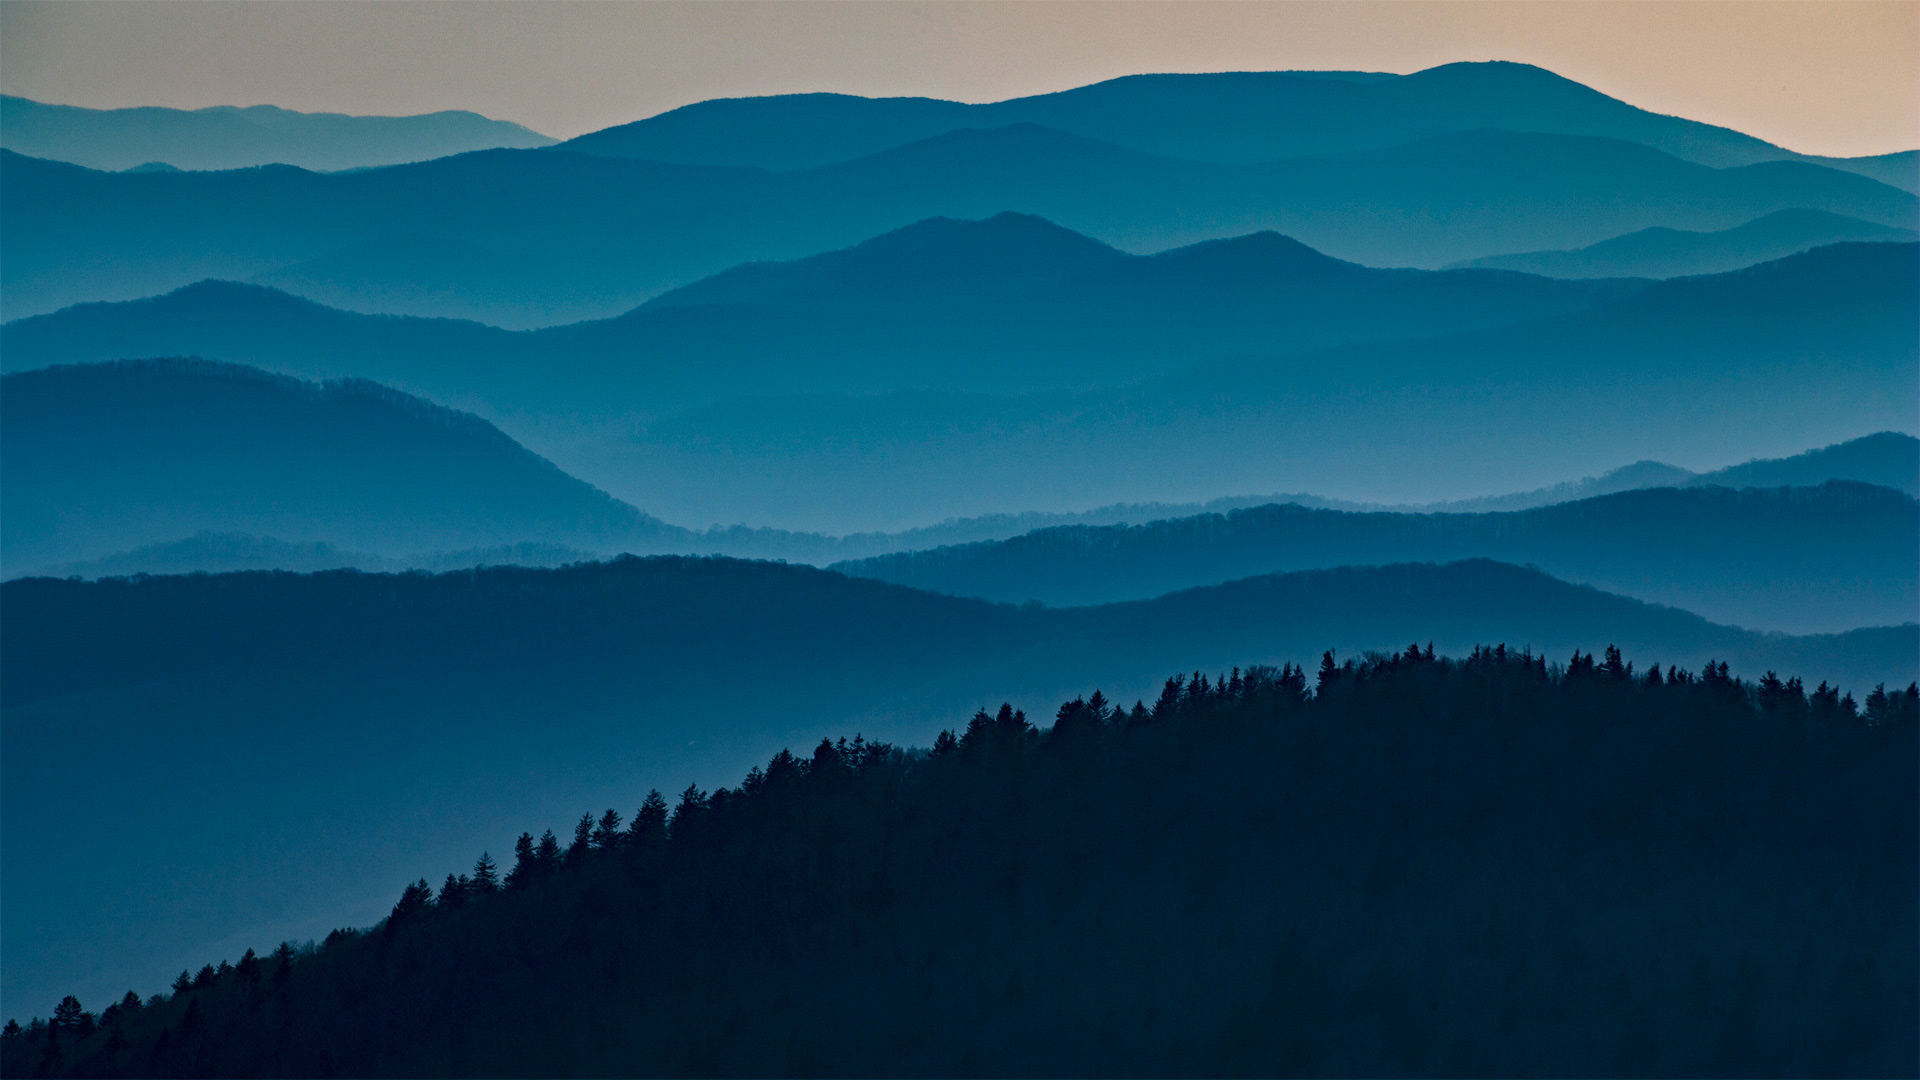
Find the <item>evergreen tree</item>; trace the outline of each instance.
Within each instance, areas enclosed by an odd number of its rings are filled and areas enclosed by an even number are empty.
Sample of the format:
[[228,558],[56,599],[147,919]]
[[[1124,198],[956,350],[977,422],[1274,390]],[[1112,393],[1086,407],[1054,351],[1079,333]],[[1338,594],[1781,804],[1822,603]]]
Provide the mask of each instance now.
[[[668,808],[664,798],[658,790],[650,790],[642,805],[636,813],[629,827],[630,839],[634,848],[640,851],[652,851],[665,842],[667,837]],[[769,777],[774,775],[774,767],[770,765],[768,772]]]
[[505,884],[508,889],[520,889],[531,885],[540,875],[540,862],[535,850],[534,841],[530,833],[523,832],[515,843],[515,865],[508,873]]
[[[500,888],[500,882],[497,868],[489,853],[483,852],[476,861],[470,881],[470,890],[474,895],[481,896],[492,894]],[[530,845],[532,840],[523,833],[523,837]]]

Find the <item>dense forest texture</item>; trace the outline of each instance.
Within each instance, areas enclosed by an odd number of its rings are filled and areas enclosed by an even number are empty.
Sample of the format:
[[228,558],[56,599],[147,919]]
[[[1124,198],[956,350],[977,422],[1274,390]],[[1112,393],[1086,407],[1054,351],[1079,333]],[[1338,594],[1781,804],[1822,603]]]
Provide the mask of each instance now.
[[[133,985],[146,992],[197,958],[380,917],[392,881],[413,879],[420,866],[460,860],[543,817],[556,820],[671,780],[727,784],[782,745],[807,746],[844,727],[887,742],[925,746],[955,716],[1006,698],[1036,714],[1095,685],[1115,698],[1155,700],[1159,672],[1313,661],[1328,647],[1344,657],[1418,638],[1455,653],[1503,639],[1560,657],[1614,642],[1631,654],[1697,669],[1711,658],[1752,679],[1771,669],[1844,687],[1859,700],[1877,683],[1903,686],[1920,675],[1920,626],[1891,627],[1809,638],[1750,633],[1492,562],[1327,570],[1250,579],[1135,603],[1064,609],[987,604],[797,566],[718,559],[647,558],[546,570],[502,568],[444,574],[260,573],[99,581],[14,580],[0,591],[0,879],[36,883],[6,895],[0,1012],[23,1013],[71,992],[90,1002]],[[75,813],[74,791],[112,791],[112,813]],[[195,888],[194,881],[245,882],[245,887]]]
[[1747,684],[1711,662],[1694,672],[1576,653],[1565,666],[1501,646],[1451,660],[1415,646],[1340,664],[1328,653],[1313,680],[1292,665],[1169,679],[1153,703],[1118,709],[1099,692],[1061,704],[1045,731],[1007,705],[910,752],[856,736],[774,756],[733,788],[640,796],[630,825],[618,808],[581,815],[568,844],[529,822],[510,856],[408,884],[382,923],[180,974],[170,995],[128,995],[95,1016],[74,997],[0,1041],[7,1076],[1071,1075],[1908,1076],[1920,1062],[1916,688],[1852,698],[1770,673]]
[[1147,598],[1180,589],[1260,574],[1323,567],[1483,557],[1538,567],[1563,579],[1694,611],[1716,622],[1806,634],[1920,619],[1920,502],[1900,492],[1861,484],[1832,482],[1819,487],[1734,490],[1715,487],[1634,491],[1513,513],[1471,514],[1356,513],[1275,505],[1132,526],[1080,526],[1039,530],[1016,538],[892,555],[834,566],[845,572],[935,591],[1004,601],[1083,604]]

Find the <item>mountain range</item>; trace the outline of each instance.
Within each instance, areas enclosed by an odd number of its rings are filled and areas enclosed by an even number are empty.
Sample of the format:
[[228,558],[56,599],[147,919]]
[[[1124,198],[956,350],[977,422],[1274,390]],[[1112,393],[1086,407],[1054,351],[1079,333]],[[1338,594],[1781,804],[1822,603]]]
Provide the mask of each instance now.
[[1781,210],[1730,229],[1702,233],[1656,226],[1573,251],[1546,251],[1484,257],[1453,264],[1457,268],[1493,268],[1569,279],[1631,277],[1664,278],[1725,272],[1768,261],[1816,247],[1846,241],[1908,242],[1917,238],[1913,229],[1897,229],[1814,210]]
[[[812,532],[895,531],[942,518],[1143,501],[1186,503],[1251,491],[1301,491],[1364,503],[1427,502],[1540,486],[1661,444],[1698,462],[1789,453],[1876,429],[1915,431],[1917,246],[1842,243],[1729,274],[1662,282],[1554,282],[1503,272],[1376,271],[1324,257],[1278,236],[1254,236],[1147,257],[1129,256],[1033,218],[1004,216],[980,222],[930,221],[843,251],[782,265],[742,267],[658,299],[618,319],[516,334],[473,323],[354,315],[245,285],[207,284],[136,303],[85,306],[0,326],[0,362],[8,370],[139,355],[204,355],[309,378],[363,377],[479,414],[571,473],[671,521],[756,521]],[[1488,425],[1504,425],[1528,452],[1486,444]],[[1441,473],[1492,469],[1476,492]],[[1683,403],[1702,394],[1722,404],[1703,419]]]
[[[480,419],[365,381],[308,382],[237,365],[179,359],[58,366],[0,377],[0,506],[8,523],[0,553],[8,577],[265,568],[446,569],[498,561],[550,566],[615,552],[729,554],[821,563],[985,537],[994,540],[1046,522],[1010,516],[895,533],[834,536],[739,526],[698,531],[666,523],[573,478]],[[1913,438],[1887,433],[1785,459],[1751,463],[1702,475],[1648,463],[1622,471],[1640,484],[1675,485],[1513,513],[1384,513],[1259,503],[1325,501],[1302,495],[1229,500],[1214,513],[1142,527],[1042,528],[1011,540],[871,559],[842,569],[942,591],[1000,599],[1076,603],[1137,598],[1251,574],[1331,565],[1492,557],[1537,563],[1562,576],[1756,628],[1808,631],[1905,620],[1917,606],[1911,550],[1920,544],[1912,494],[1920,461]],[[1080,520],[1172,518],[1180,507],[1114,505]],[[1613,477],[1508,497],[1510,503],[1627,482]],[[1720,485],[1769,489],[1735,494]]]
[[532,425],[502,424],[566,468],[671,520],[738,520],[750,513],[788,528],[833,531],[899,527],[942,517],[1141,501],[1185,502],[1253,491],[1302,491],[1363,503],[1436,502],[1534,488],[1587,472],[1594,461],[1632,461],[1656,444],[1683,465],[1787,454],[1877,430],[1920,431],[1920,352],[1911,329],[1920,319],[1920,246],[1857,243],[1827,247],[1730,274],[1670,280],[1579,312],[1482,330],[1203,365],[1107,390],[993,395],[917,391],[868,396],[794,395],[718,402],[621,429],[618,437],[565,441]]
[[340,174],[316,174],[279,166],[215,173],[104,173],[0,151],[0,211],[14,224],[0,240],[0,277],[7,319],[42,313],[78,302],[147,296],[209,277],[255,281],[352,310],[468,318],[517,329],[615,315],[659,294],[743,262],[797,258],[844,246],[929,217],[979,218],[1009,210],[1038,215],[1128,251],[1147,252],[1263,230],[1276,230],[1336,257],[1371,265],[1436,266],[1497,252],[1579,247],[1647,227],[1722,230],[1781,209],[1808,208],[1907,229],[1920,217],[1913,194],[1861,176],[1801,162],[1776,161],[1723,169],[1694,164],[1638,144],[1595,137],[1486,130],[1444,134],[1395,146],[1283,161],[1225,164],[1164,158],[1034,124],[948,132],[849,161],[786,173],[603,157],[552,149],[483,151],[422,163]]
[[0,326],[5,371],[129,356],[200,355],[254,364],[301,377],[363,376],[445,401],[483,399],[493,414],[548,408],[588,416],[595,402],[613,414],[655,415],[720,398],[790,393],[882,393],[901,389],[1004,393],[1121,385],[1209,360],[1482,328],[1585,309],[1644,287],[1642,282],[1569,283],[1504,272],[1379,270],[1333,259],[1281,235],[1261,233],[1143,256],[1131,255],[1033,216],[1003,214],[980,222],[932,218],[845,249],[790,262],[746,264],[665,294],[615,319],[516,333],[470,323],[340,312],[263,287],[211,280],[144,301],[80,306]]
[[155,170],[231,170],[278,163],[319,171],[335,171],[414,162],[488,148],[533,148],[556,141],[519,125],[457,110],[410,116],[366,116],[300,112],[267,105],[244,107],[222,106],[189,110],[158,107],[99,109],[43,103],[12,95],[0,95],[0,147],[28,156],[66,162],[104,171]]
[[1783,160],[1814,161],[1920,192],[1920,172],[1912,152],[1852,159],[1802,156],[1736,131],[1642,110],[1536,66],[1508,62],[1452,63],[1409,74],[1318,71],[1132,75],[1055,93],[981,104],[906,97],[874,99],[838,94],[801,94],[708,100],[568,140],[562,147],[582,152],[690,164],[798,170],[858,157],[959,129],[1033,123],[1167,157],[1231,163],[1318,156],[1390,146],[1440,134],[1489,129],[1603,137],[1646,145],[1687,161],[1722,168]]
[[1654,488],[1510,513],[1478,514],[1355,513],[1280,504],[1133,526],[1059,526],[1004,540],[890,555],[835,565],[834,570],[939,592],[1013,602],[1088,604],[1153,597],[1184,588],[1277,571],[1478,557],[1536,566],[1556,577],[1700,613],[1716,621],[1764,630],[1825,631],[1920,620],[1920,501],[1884,488],[1833,480],[1813,488]]
[[[563,831],[584,806],[629,808],[649,789],[730,782],[783,745],[804,747],[833,732],[914,744],[1003,699],[1037,710],[1099,686],[1114,700],[1152,699],[1167,673],[1287,660],[1312,665],[1323,650],[1403,649],[1411,639],[1460,653],[1477,643],[1529,644],[1553,658],[1614,643],[1642,661],[1698,667],[1712,657],[1751,677],[1770,668],[1853,690],[1914,678],[1920,627],[1811,638],[1750,633],[1491,562],[1337,570],[1257,578],[1137,603],[1073,609],[1021,608],[937,595],[799,566],[657,557],[550,570],[497,569],[437,575],[241,574],[83,582],[31,579],[0,585],[0,772],[0,871],[35,888],[13,891],[0,915],[8,946],[4,1009],[20,1009],[71,991],[93,1001],[164,981],[188,963],[378,918],[420,866],[463,865],[541,820]],[[100,812],[75,812],[75,792],[101,792]]]

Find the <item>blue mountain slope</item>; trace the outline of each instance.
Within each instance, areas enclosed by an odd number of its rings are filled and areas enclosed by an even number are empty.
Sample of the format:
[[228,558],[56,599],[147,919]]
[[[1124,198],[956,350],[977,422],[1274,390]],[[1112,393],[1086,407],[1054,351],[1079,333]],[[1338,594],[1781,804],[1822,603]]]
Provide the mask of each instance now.
[[[1129,76],[1056,93],[976,105],[922,98],[871,99],[839,94],[808,94],[709,100],[569,140],[563,146],[580,152],[685,163],[799,169],[844,161],[954,130],[1034,123],[1164,156],[1218,162],[1241,162],[1314,156],[1394,145],[1436,135],[1484,128],[1604,137],[1643,144],[1688,161],[1719,167],[1796,158],[1793,153],[1738,132],[1641,110],[1530,64],[1454,63],[1407,75],[1328,72],[1243,72]],[[1911,156],[1888,155],[1883,158],[1809,159],[1915,191]]]
[[316,170],[338,170],[399,164],[495,147],[530,148],[553,144],[554,140],[515,124],[460,110],[398,117],[298,112],[265,105],[240,108],[227,106],[188,110],[156,107],[95,109],[41,103],[15,96],[0,95],[0,147],[30,156],[68,162],[94,169],[121,171],[159,163],[183,170],[224,170],[280,163]]
[[299,542],[323,541],[377,553],[419,552],[529,541],[566,542],[653,549],[684,534],[565,474],[480,420],[367,382],[308,383],[233,365],[180,359],[61,367],[5,377],[0,398],[0,510],[7,523],[0,555],[10,574],[48,563],[86,559],[204,531],[251,532]]
[[[14,581],[0,587],[0,870],[8,882],[3,1011],[25,1014],[68,992],[90,1001],[160,988],[183,966],[378,919],[422,868],[464,868],[482,848],[500,854],[523,827],[566,829],[584,808],[631,810],[649,789],[730,783],[778,749],[848,732],[919,746],[981,706],[1009,699],[1037,716],[1097,685],[1122,702],[1153,695],[1167,673],[1287,660],[1311,665],[1324,649],[1402,648],[1415,638],[1454,653],[1481,642],[1529,643],[1554,658],[1615,643],[1642,665],[1724,661],[1748,677],[1770,669],[1862,689],[1912,678],[1920,642],[1913,627],[1813,639],[1749,634],[1491,562],[1334,571],[1260,578],[1139,603],[1078,610],[1023,609],[939,596],[794,566],[662,558],[545,571],[497,570],[433,576],[251,574],[110,582]],[[75,791],[112,791],[114,813],[74,814]]]
[[1863,177],[1791,161],[1715,170],[1617,140],[1483,130],[1445,135],[1395,147],[1283,162],[1226,164],[1174,160],[1031,124],[997,129],[956,131],[850,162],[788,173],[673,165],[550,151],[488,151],[414,165],[326,176],[279,168],[208,174],[102,174],[0,153],[0,212],[12,225],[0,239],[0,275],[8,318],[44,312],[75,302],[149,295],[208,277],[256,279],[337,306],[360,310],[460,316],[520,327],[615,314],[669,289],[743,262],[794,258],[836,248],[933,216],[979,218],[1009,210],[1038,215],[1127,251],[1144,252],[1271,228],[1337,257],[1375,265],[1438,265],[1495,251],[1578,247],[1649,226],[1720,230],[1780,209],[1807,207],[1904,229],[1916,220],[1914,196]]
[[1455,267],[1495,268],[1562,278],[1646,277],[1661,278],[1725,272],[1820,246],[1847,241],[1913,241],[1916,237],[1914,230],[1893,228],[1819,211],[1797,209],[1778,211],[1730,229],[1706,233],[1657,227],[1636,232],[1573,251],[1547,251],[1491,256],[1460,262]]

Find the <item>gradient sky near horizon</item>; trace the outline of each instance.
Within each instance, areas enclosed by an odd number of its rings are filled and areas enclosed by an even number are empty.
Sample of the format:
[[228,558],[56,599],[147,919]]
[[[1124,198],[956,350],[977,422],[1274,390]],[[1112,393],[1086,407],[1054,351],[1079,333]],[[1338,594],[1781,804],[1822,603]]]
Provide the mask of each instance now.
[[1536,63],[1643,108],[1736,128],[1802,152],[1842,156],[1920,147],[1920,4],[1909,2],[1394,2],[814,2],[499,2],[311,0],[147,0],[137,3],[8,0],[0,6],[0,91],[50,102],[96,107],[270,104],[310,111],[396,115],[462,107],[564,138],[712,97],[820,90],[985,101],[1058,90],[1125,74],[1158,71],[1345,69],[1409,72],[1451,61],[1501,59]]

